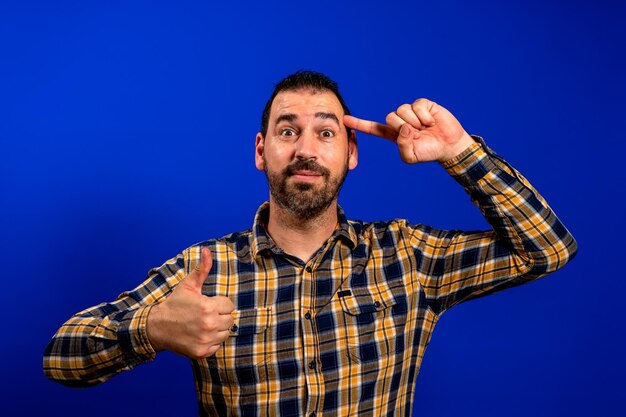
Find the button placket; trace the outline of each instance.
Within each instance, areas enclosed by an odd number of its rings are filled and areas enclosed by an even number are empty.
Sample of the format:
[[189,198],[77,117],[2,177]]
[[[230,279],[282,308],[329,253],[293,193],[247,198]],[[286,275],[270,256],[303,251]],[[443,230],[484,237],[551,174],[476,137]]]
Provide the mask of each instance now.
[[306,382],[308,395],[306,407],[307,415],[315,415],[316,408],[319,403],[319,399],[322,394],[320,384],[319,366],[317,364],[317,338],[314,317],[315,312],[314,309],[315,304],[314,295],[314,268],[310,263],[302,268],[301,297],[300,307],[302,316],[307,320],[302,320],[302,328],[304,363],[305,370],[304,375]]

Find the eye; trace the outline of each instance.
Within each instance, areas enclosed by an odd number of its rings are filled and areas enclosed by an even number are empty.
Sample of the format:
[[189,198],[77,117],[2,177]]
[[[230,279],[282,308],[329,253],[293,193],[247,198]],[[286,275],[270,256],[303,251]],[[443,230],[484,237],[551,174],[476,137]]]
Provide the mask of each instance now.
[[335,135],[334,131],[327,129],[321,131],[320,136],[323,138],[333,138]]
[[294,129],[290,128],[284,128],[280,130],[280,135],[284,137],[291,137],[296,135],[296,133]]

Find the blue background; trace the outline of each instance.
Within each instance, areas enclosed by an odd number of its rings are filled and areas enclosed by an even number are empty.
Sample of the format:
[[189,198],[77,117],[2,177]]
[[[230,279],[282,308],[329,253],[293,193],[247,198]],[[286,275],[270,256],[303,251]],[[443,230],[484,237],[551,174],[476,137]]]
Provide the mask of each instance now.
[[[400,104],[425,96],[440,102],[534,183],[578,239],[581,251],[573,263],[547,279],[458,306],[444,315],[428,349],[416,387],[415,416],[579,416],[619,414],[623,407],[626,367],[623,299],[624,215],[625,60],[624,1],[498,1],[287,1],[229,2],[191,1],[1,1],[0,6],[0,219],[2,298],[0,304],[1,416],[52,415],[195,415],[196,401],[188,360],[165,352],[154,361],[92,389],[69,389],[42,377],[41,353],[54,332],[71,314],[139,285],[148,270],[196,242],[250,227],[257,206],[268,197],[264,175],[254,168],[253,147],[262,108],[276,81],[297,69],[316,69],[337,79],[354,115],[380,121]],[[349,176],[339,201],[350,217],[369,220],[403,217],[442,228],[483,229],[486,224],[459,186],[436,164],[404,166],[390,142],[360,134],[360,165]]]

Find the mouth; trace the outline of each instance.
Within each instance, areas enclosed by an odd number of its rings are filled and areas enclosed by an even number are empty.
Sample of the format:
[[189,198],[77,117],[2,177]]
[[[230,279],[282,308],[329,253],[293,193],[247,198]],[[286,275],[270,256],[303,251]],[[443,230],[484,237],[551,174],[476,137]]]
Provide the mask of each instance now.
[[299,182],[314,182],[323,177],[328,176],[329,172],[326,168],[321,166],[313,161],[297,161],[286,168],[285,173],[287,177],[290,177]]
[[314,181],[324,176],[320,173],[315,171],[305,170],[298,170],[293,172],[290,176],[291,177],[298,181]]
[[292,176],[296,176],[313,177],[318,177],[322,176],[322,174],[316,171],[306,170],[297,170],[292,173]]

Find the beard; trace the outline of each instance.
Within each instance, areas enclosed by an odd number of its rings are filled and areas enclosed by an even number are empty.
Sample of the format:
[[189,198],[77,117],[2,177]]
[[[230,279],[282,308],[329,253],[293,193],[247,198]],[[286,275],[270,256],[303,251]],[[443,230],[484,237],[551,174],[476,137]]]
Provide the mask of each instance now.
[[[280,172],[273,172],[268,169],[267,161],[265,161],[265,173],[267,178],[271,196],[278,205],[291,212],[302,220],[308,221],[317,217],[335,201],[348,172],[348,160],[341,172],[334,177],[329,170],[312,160],[296,160]],[[288,184],[288,179],[300,170],[316,172],[322,176],[323,182],[321,188],[314,184],[299,182]]]

